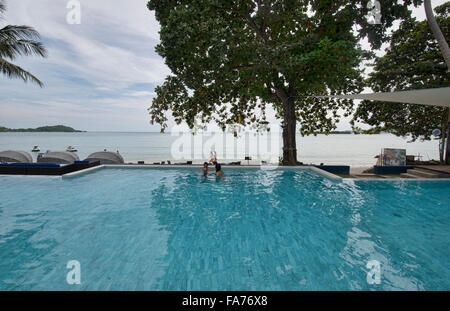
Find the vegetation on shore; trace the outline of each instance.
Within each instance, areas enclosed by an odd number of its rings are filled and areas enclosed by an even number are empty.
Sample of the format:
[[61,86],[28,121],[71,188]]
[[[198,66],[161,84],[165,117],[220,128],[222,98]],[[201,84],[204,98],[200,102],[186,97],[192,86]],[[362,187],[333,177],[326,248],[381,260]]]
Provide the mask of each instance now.
[[[334,134],[332,135],[337,134],[353,134],[353,131],[349,130],[344,130],[346,131],[332,131],[328,134]],[[325,134],[327,133],[322,133]]]
[[69,127],[62,125],[58,125],[54,126],[47,126],[39,127],[34,129],[30,128],[26,129],[11,129],[4,127],[0,127],[0,132],[83,132],[85,131],[76,130],[70,127]]

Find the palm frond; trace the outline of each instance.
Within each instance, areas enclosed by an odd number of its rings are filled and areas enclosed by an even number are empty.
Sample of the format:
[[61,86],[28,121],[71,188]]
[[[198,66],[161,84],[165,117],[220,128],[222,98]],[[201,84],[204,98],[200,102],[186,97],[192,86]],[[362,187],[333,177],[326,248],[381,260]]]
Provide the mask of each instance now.
[[39,39],[40,37],[39,33],[33,28],[29,26],[21,25],[20,26],[16,25],[8,25],[0,29],[0,40],[8,39],[12,40],[31,39]]
[[30,40],[5,40],[0,42],[0,57],[7,57],[13,60],[14,59],[19,56],[26,56],[35,55],[46,58],[47,54],[47,51],[41,42]]
[[35,41],[35,39],[39,39],[39,34],[36,30],[31,27],[25,26],[19,26],[9,25],[0,29],[0,57],[7,57],[14,60],[18,56],[24,56],[35,55],[43,57],[47,57],[47,51],[41,42]]
[[15,78],[19,78],[26,82],[30,81],[35,83],[39,85],[41,88],[45,85],[36,77],[29,72],[25,70],[20,67],[13,64],[1,58],[0,59],[0,73],[5,75],[6,76],[11,79]]
[[[25,56],[36,55],[42,57],[47,57],[47,51],[41,42],[35,41],[41,37],[38,32],[32,27],[26,26],[8,25],[0,29],[0,75],[2,74],[10,78],[19,78],[26,82],[30,81],[36,83],[42,88],[44,85],[39,79],[29,72],[16,65],[9,62],[4,58],[12,60],[19,56]],[[0,20],[7,7],[6,6],[4,0],[0,0]]]

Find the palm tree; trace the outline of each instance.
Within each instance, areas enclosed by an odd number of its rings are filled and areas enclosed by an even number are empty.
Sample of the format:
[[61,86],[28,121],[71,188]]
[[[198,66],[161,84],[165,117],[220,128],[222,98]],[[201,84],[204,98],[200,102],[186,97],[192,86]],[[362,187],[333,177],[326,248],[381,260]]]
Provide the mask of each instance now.
[[[430,0],[424,0],[424,4],[427,20],[432,31],[440,47],[441,51],[443,55],[448,68],[450,71],[450,49],[447,42],[445,37],[442,32],[434,16],[434,15]],[[450,120],[450,115],[449,117],[449,122]]]
[[[23,26],[8,25],[0,29],[0,73],[3,74],[9,78],[19,78],[26,82],[31,81],[38,84],[41,88],[45,85],[37,78],[33,74],[10,62],[14,60],[19,56],[27,56],[36,55],[42,57],[47,57],[47,51],[41,42],[35,41],[35,40],[40,38],[39,33],[31,27]],[[3,0],[0,0],[0,20],[2,19],[2,15],[5,11],[6,7]]]

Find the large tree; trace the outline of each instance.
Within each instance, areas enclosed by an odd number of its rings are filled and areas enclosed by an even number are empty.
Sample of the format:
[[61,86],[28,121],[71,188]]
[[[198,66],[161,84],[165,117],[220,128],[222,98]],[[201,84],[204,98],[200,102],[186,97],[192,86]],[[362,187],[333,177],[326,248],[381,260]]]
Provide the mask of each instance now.
[[352,107],[352,101],[311,97],[317,95],[357,92],[361,90],[362,73],[360,69],[361,61],[371,54],[363,52],[358,41],[363,37],[367,37],[374,48],[379,48],[385,38],[386,29],[397,19],[409,16],[408,5],[421,3],[421,0],[392,1],[382,0],[380,25],[372,24],[368,18],[375,7],[367,0],[336,1],[328,0],[219,0],[150,0],[147,7],[154,12],[161,26],[160,36],[161,42],[156,49],[165,60],[172,72],[163,85],[156,88],[157,95],[150,108],[152,121],[161,124],[164,129],[167,125],[167,112],[171,111],[177,123],[184,121],[192,128],[198,120],[204,124],[214,121],[224,130],[228,124],[239,123],[244,126],[254,123],[258,124],[266,122],[265,108],[270,104],[282,120],[283,136],[283,162],[291,164],[297,163],[296,134],[297,122],[303,135],[332,131],[338,119],[338,110],[343,109],[347,115]]
[[[375,63],[374,70],[370,75],[368,83],[375,92],[387,92],[429,88],[448,87],[450,83],[450,75],[438,44],[426,21],[418,22],[414,18],[401,23],[399,29],[393,33],[391,43],[384,56],[377,59]],[[440,142],[440,161],[444,160],[444,148],[447,135],[447,128],[449,112],[448,108],[411,104],[363,101],[358,107],[354,115],[353,122],[361,122],[373,126],[375,130],[383,130],[399,136],[411,136],[413,141],[418,139],[427,140],[434,139],[433,130],[441,129]],[[447,40],[450,34],[450,19],[447,14],[450,9],[450,2],[435,9],[438,14],[437,20]]]
[[[43,88],[43,84],[39,79],[29,72],[22,68],[12,63],[18,56],[27,56],[36,55],[42,57],[46,57],[47,51],[41,42],[36,41],[39,37],[39,33],[34,29],[28,26],[22,26],[8,25],[0,29],[0,73],[10,78],[18,78],[23,80],[24,82],[31,81]],[[2,14],[5,12],[6,8],[4,1],[0,0],[0,21],[2,18]]]

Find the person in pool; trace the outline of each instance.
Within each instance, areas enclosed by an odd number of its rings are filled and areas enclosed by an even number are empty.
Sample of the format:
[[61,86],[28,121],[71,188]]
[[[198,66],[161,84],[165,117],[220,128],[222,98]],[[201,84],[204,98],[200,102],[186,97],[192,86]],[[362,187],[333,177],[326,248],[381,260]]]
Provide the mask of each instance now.
[[204,162],[202,169],[203,177],[207,177],[209,169],[208,164],[207,162]]
[[217,155],[215,151],[213,152],[212,150],[210,153],[210,159],[209,163],[214,164],[214,166],[217,162]]
[[223,172],[220,164],[218,163],[215,164],[216,173],[216,177],[220,177],[224,176],[224,172]]

